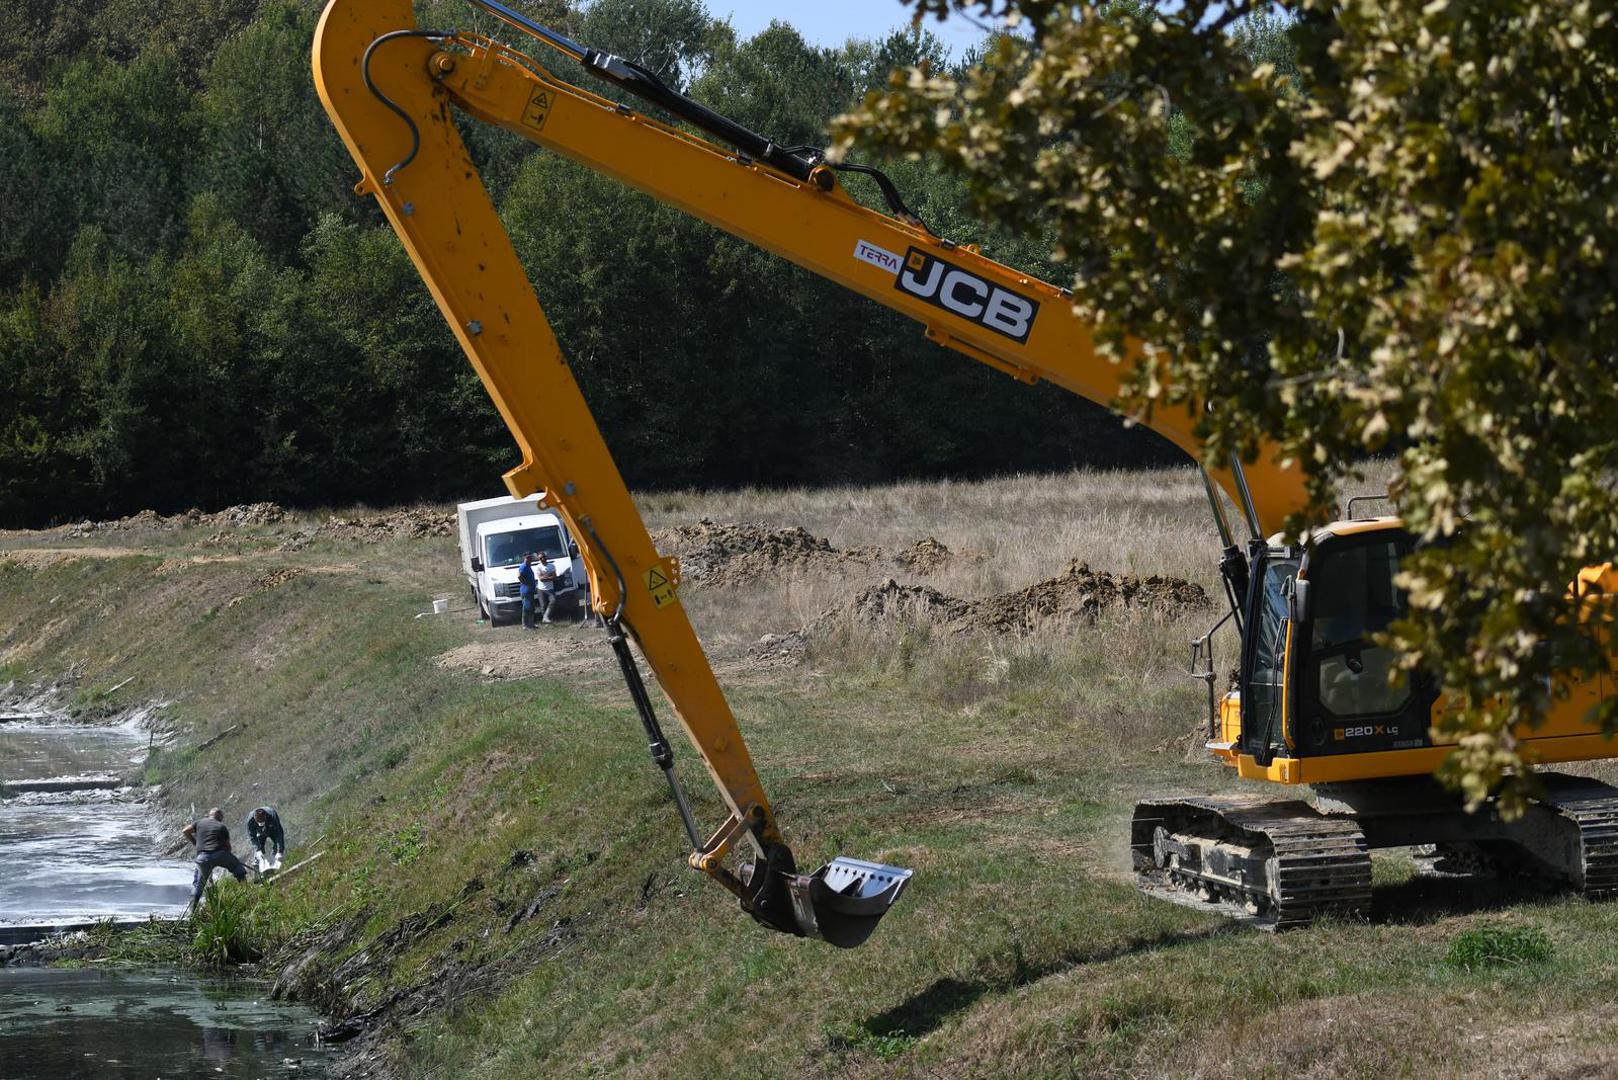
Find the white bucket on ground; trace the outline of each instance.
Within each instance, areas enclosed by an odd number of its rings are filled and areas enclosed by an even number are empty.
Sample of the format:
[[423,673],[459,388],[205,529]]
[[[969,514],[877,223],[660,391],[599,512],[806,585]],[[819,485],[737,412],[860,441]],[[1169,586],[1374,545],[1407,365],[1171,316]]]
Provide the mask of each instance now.
[[433,599],[432,606],[433,614],[438,615],[447,613],[449,608],[450,601],[447,598]]

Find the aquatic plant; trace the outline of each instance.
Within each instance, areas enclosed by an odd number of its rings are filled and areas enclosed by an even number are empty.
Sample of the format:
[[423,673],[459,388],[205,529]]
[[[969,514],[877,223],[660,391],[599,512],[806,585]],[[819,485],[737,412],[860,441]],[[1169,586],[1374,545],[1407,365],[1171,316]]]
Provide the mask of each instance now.
[[193,959],[202,966],[221,967],[257,961],[264,955],[265,927],[248,891],[228,879],[209,885],[202,904],[191,917],[193,932],[191,947]]

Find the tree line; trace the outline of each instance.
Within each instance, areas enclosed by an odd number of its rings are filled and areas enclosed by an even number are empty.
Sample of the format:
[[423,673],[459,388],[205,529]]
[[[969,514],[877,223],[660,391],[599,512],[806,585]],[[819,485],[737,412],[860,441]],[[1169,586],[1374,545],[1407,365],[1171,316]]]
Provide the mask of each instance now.
[[[370,202],[353,196],[354,167],[318,105],[308,66],[317,6],[295,0],[85,0],[72,4],[25,0],[0,13],[0,525],[31,526],[73,518],[272,499],[292,505],[379,503],[491,493],[516,454],[507,433],[393,234]],[[1048,387],[1027,388],[924,342],[918,326],[610,180],[470,121],[462,128],[584,391],[630,483],[642,487],[810,484],[1172,461],[1173,450],[1094,407]],[[745,39],[696,0],[596,0],[584,7],[548,0],[527,8],[592,45],[634,58],[701,101],[784,143],[824,143],[826,125],[907,64],[965,71],[978,55],[950,59],[933,36],[901,27],[885,39],[818,48],[783,22]],[[993,232],[967,217],[964,181],[930,165],[901,159],[887,164],[911,203],[937,231],[1035,273],[1063,280],[1044,240]],[[443,0],[421,9],[422,25],[471,25],[468,8]]]

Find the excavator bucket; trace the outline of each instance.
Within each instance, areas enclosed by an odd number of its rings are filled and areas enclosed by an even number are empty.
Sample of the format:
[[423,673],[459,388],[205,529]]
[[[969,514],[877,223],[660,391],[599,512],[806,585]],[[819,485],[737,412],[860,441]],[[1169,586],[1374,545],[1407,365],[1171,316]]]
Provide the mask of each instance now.
[[792,875],[787,882],[796,921],[806,936],[819,938],[837,947],[852,948],[861,944],[870,936],[883,916],[899,898],[912,874],[911,870],[845,857],[839,857],[809,875]]

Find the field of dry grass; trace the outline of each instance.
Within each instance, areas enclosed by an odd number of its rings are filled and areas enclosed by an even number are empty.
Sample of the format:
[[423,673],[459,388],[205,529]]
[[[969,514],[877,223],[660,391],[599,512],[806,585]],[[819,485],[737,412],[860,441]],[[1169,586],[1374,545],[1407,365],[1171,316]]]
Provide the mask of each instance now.
[[[263,904],[280,930],[274,971],[330,1009],[360,1016],[358,1075],[1474,1076],[1604,1075],[1618,1067],[1618,908],[1505,884],[1419,877],[1397,852],[1378,860],[1371,918],[1268,937],[1138,895],[1129,881],[1124,829],[1133,799],[1148,792],[1229,790],[1237,783],[1200,751],[1203,688],[1185,677],[1186,646],[1220,611],[1119,604],[1015,632],[962,631],[904,618],[856,616],[848,601],[886,577],[965,601],[1014,592],[1085,560],[1098,572],[1186,577],[1215,595],[1215,543],[1195,473],[1168,470],[810,492],[663,493],[641,499],[654,531],[750,522],[827,541],[804,561],[682,588],[682,599],[710,649],[789,838],[805,863],[841,852],[914,867],[914,886],[867,946],[849,954],[762,931],[683,865],[679,829],[597,630],[564,626],[536,636],[453,617],[414,619],[433,596],[459,597],[452,538],[363,540],[337,530],[288,546],[321,515],[240,529],[0,538],[0,678],[35,679],[80,661],[88,698],[134,674],[131,692],[166,698],[182,739],[151,768],[174,798],[277,800],[300,838],[324,835],[325,859]],[[1473,970],[1445,959],[1461,934],[1500,925],[1544,933],[1552,959]],[[687,748],[676,746],[700,819],[719,815]],[[954,553],[924,571],[893,557],[930,536]],[[239,732],[203,751],[204,739],[235,724]]]

